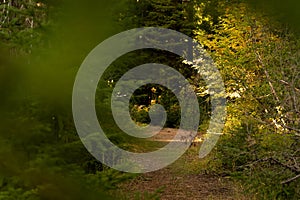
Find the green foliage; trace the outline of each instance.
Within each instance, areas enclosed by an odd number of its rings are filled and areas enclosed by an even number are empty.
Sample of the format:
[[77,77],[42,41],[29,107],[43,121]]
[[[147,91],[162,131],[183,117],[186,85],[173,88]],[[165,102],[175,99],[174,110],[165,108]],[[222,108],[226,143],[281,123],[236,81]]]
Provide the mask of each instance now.
[[10,46],[12,52],[19,54],[20,53],[31,53],[32,49],[42,45],[43,43],[42,36],[44,32],[43,28],[48,25],[47,16],[47,12],[48,6],[40,2],[33,1],[29,0],[13,1],[7,0],[9,1],[2,0],[0,7],[0,21],[1,25],[0,38],[3,43]]
[[286,26],[253,10],[247,4],[236,1],[229,5],[220,0],[214,9],[220,11],[216,21],[213,13],[208,13],[204,16],[200,14],[206,10],[210,10],[210,6],[204,3],[199,6],[200,20],[199,25],[200,29],[196,31],[196,37],[212,55],[223,76],[226,89],[228,102],[227,111],[228,115],[223,137],[212,155],[208,165],[210,169],[216,173],[229,174],[233,177],[242,180],[248,189],[248,192],[258,199],[298,199],[300,194],[298,184],[300,179],[285,183],[290,178],[295,177],[300,171],[298,166],[299,160],[299,133],[299,127],[295,115],[298,111],[299,102],[294,100],[299,98],[297,90],[299,77],[295,72],[299,70],[299,66],[293,62],[299,60],[298,51],[299,40]]
[[[71,94],[74,77],[83,57],[88,53],[94,44],[102,40],[111,33],[111,17],[99,17],[100,13],[105,15],[110,12],[90,12],[90,8],[105,10],[114,3],[107,4],[103,1],[91,1],[87,4],[82,5],[72,1],[42,1],[22,0],[18,1],[2,0],[0,6],[1,74],[0,89],[3,99],[1,96],[0,125],[1,140],[0,151],[0,199],[97,199],[112,199],[105,190],[115,188],[118,183],[133,176],[119,172],[113,172],[90,155],[82,144],[76,132],[73,122],[71,110]],[[123,141],[116,132],[111,123],[108,123],[106,127],[113,141],[125,146]],[[80,17],[82,21],[93,22],[85,25],[93,27],[100,27],[86,32],[86,40],[73,38],[84,38],[81,31],[74,31],[86,23],[77,22]],[[97,97],[106,104],[109,99],[107,93],[112,90],[109,88],[103,88],[107,90]],[[78,12],[83,13],[79,17]],[[100,21],[92,21],[96,18]]]
[[152,200],[159,200],[162,192],[163,192],[164,188],[162,187],[157,189],[153,192],[144,191],[146,192],[136,192],[133,194],[121,194],[119,198],[121,200]]
[[108,169],[101,172],[99,171],[94,174],[87,174],[86,176],[87,184],[91,186],[92,188],[96,186],[100,187],[105,191],[116,189],[118,188],[118,184],[136,176],[135,174],[124,173],[120,173],[120,172],[113,169]]
[[143,107],[135,105],[134,105],[130,112],[131,116],[135,121],[139,123],[146,124],[150,123],[150,118],[149,116],[147,107]]

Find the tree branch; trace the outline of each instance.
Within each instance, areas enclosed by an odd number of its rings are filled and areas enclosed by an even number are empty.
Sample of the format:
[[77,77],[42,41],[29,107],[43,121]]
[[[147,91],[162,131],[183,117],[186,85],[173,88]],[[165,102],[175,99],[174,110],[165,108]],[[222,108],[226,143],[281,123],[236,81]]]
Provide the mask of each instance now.
[[283,163],[276,159],[272,157],[265,157],[267,158],[263,158],[253,161],[253,162],[246,165],[239,166],[238,168],[251,167],[256,164],[261,162],[265,162],[267,161],[271,162],[272,161],[279,165],[288,169],[295,173],[299,173],[300,171],[300,169],[294,166],[291,166],[287,164]]
[[295,180],[300,177],[300,174],[296,175],[296,176],[281,182],[281,184],[286,184],[291,182]]
[[292,86],[291,84],[283,80],[278,80],[285,85],[294,89],[296,90],[294,91],[300,92],[300,89],[297,88]]
[[268,81],[269,85],[271,89],[271,91],[274,96],[276,100],[276,101],[280,101],[279,100],[278,96],[274,88],[272,83],[271,82],[271,81],[268,71],[267,71],[262,59],[259,53],[257,51],[256,54],[258,58],[259,63],[264,67],[264,72]]

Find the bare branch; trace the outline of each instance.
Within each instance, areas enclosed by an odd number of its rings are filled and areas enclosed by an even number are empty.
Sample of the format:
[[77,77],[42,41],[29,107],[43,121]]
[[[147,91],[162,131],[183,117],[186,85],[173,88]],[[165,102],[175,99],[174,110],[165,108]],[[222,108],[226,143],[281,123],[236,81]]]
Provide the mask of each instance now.
[[281,182],[281,184],[286,184],[291,182],[295,180],[300,177],[300,174],[296,175],[296,176]]
[[300,92],[300,89],[299,89],[295,87],[291,86],[291,84],[283,80],[279,80],[280,82],[289,87],[293,87],[292,88],[296,90],[294,91]]
[[271,81],[268,71],[267,71],[263,61],[259,53],[257,51],[256,54],[258,58],[259,63],[264,67],[264,71],[270,87],[271,89],[272,94],[273,94],[277,102],[278,101],[279,101],[278,95],[277,94],[274,88],[272,83],[271,82]]
[[299,133],[295,133],[296,136],[300,136],[299,132],[300,133],[300,130],[292,127],[281,124],[284,128],[294,131],[298,132]]
[[272,161],[279,165],[288,169],[295,173],[299,173],[300,171],[300,169],[294,166],[293,166],[283,163],[276,159],[272,157],[267,157],[265,158],[260,159],[253,161],[253,162],[246,165],[239,166],[238,168],[251,167],[256,164],[261,162],[265,162],[267,161],[271,162]]
[[291,166],[281,162],[278,160],[274,158],[271,158],[271,160],[284,167],[291,170],[292,171],[296,173],[299,173],[300,171],[299,169],[293,166]]

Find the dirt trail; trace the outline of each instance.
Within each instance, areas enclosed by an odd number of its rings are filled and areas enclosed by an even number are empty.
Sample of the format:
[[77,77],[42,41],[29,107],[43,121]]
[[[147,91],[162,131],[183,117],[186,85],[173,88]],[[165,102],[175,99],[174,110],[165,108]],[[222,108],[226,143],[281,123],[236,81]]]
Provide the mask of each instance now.
[[[146,193],[157,193],[161,200],[205,200],[209,199],[228,200],[248,200],[241,192],[241,188],[227,179],[205,174],[200,170],[201,166],[199,167],[200,162],[197,154],[200,144],[195,147],[194,146],[179,159],[176,162],[165,168],[160,170],[144,174],[122,185],[121,190],[127,194],[130,194],[131,198],[133,199],[134,194],[139,193],[143,194]],[[169,141],[177,133],[177,129],[165,129],[153,139],[160,141]],[[161,192],[157,191],[161,188]]]
[[[168,128],[164,128],[156,135],[151,138],[151,140],[155,141],[166,142],[176,141],[179,142],[187,142],[191,140],[192,140],[197,143],[202,141],[203,137],[203,136],[199,131],[195,137],[192,137],[192,133],[189,131],[184,131],[182,130],[178,132],[178,129]],[[175,140],[174,137],[177,133],[178,134],[180,139],[179,140]]]
[[155,193],[160,188],[163,190],[157,194],[159,195],[161,200],[195,200],[220,199],[228,200],[245,199],[233,185],[227,180],[214,177],[210,175],[196,174],[180,174],[172,173],[168,167],[163,169],[155,172],[151,172],[143,175],[134,180],[127,183],[127,184],[122,187],[126,189],[127,193],[133,194],[139,192],[143,194],[144,192]]

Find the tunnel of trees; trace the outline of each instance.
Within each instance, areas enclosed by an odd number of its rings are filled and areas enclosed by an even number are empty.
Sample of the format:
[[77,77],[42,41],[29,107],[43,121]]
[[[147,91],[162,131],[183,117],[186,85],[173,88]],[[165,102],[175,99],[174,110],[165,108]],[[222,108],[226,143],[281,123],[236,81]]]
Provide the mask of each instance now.
[[[82,1],[36,0],[0,0],[0,89],[1,97],[0,112],[0,199],[10,200],[65,199],[115,199],[114,195],[119,183],[129,179],[134,179],[137,175],[119,172],[110,168],[93,158],[85,148],[77,134],[72,117],[72,88],[77,71],[86,55],[98,44],[110,36],[132,28],[145,27],[163,27],[181,32],[198,41],[213,59],[221,74],[225,85],[227,104],[227,116],[223,135],[215,148],[205,159],[205,173],[228,176],[244,185],[248,193],[259,199],[300,199],[300,193],[300,79],[300,51],[298,3],[291,1],[282,6],[280,1],[230,0],[120,0],[101,1],[93,0]],[[174,67],[189,81],[197,95],[201,114],[199,130],[205,134],[210,118],[210,98],[206,86],[197,69],[172,53],[156,50],[139,50],[127,54],[117,59],[105,72],[99,83],[95,101],[99,121],[112,142],[120,147],[134,151],[149,151],[147,142],[124,135],[114,122],[110,107],[111,94],[115,84],[125,72],[133,67],[146,63],[159,63]],[[156,103],[162,104],[167,112],[167,121],[165,127],[178,128],[180,121],[180,107],[177,99],[171,91],[159,85],[149,84],[138,89],[131,98],[129,107],[132,119],[139,124],[149,124],[149,107]]]

